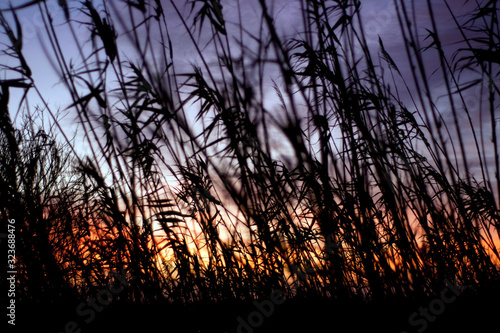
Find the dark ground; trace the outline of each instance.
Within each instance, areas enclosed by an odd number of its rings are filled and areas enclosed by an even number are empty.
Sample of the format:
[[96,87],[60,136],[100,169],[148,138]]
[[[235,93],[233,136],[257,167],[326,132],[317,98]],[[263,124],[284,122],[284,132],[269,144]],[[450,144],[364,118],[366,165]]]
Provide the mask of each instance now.
[[[473,294],[465,292],[452,302],[445,305],[443,313],[432,317],[433,321],[424,320],[422,316],[413,318],[420,321],[412,326],[407,319],[422,307],[428,307],[435,297],[415,304],[404,300],[389,300],[372,304],[364,304],[353,302],[340,304],[331,301],[313,300],[286,300],[283,304],[275,305],[273,311],[268,306],[269,316],[258,315],[256,306],[251,303],[202,304],[186,306],[163,304],[139,305],[123,305],[112,303],[106,307],[87,323],[83,320],[89,319],[91,315],[81,316],[77,314],[76,309],[80,303],[70,303],[58,306],[20,305],[17,310],[16,325],[17,331],[24,332],[80,333],[91,332],[215,332],[225,333],[298,332],[386,332],[427,332],[497,332],[500,309],[500,288],[492,288]],[[246,326],[240,322],[248,323],[249,318],[253,318],[256,327]]]

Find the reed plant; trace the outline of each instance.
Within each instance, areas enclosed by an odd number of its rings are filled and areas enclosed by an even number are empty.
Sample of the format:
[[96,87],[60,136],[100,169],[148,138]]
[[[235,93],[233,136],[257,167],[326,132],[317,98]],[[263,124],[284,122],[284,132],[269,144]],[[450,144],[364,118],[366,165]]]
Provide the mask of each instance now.
[[[90,298],[113,277],[109,272],[126,268],[135,279],[118,297],[124,302],[217,302],[266,298],[277,288],[288,298],[305,298],[381,300],[393,296],[417,299],[440,292],[447,279],[474,288],[499,283],[500,174],[497,119],[499,26],[497,1],[478,2],[472,11],[462,16],[445,0],[441,2],[461,38],[451,46],[442,37],[434,1],[418,2],[430,23],[422,27],[416,19],[416,2],[394,0],[395,20],[399,24],[403,57],[395,58],[382,35],[375,41],[367,36],[362,2],[354,0],[277,2],[261,0],[253,2],[257,25],[249,25],[243,2],[141,0],[137,1],[58,1],[66,17],[63,26],[79,53],[70,54],[45,0],[32,2],[44,21],[47,54],[72,102],[66,109],[78,120],[78,140],[73,138],[39,90],[22,48],[22,28],[17,17],[22,9],[12,7],[1,12],[0,23],[10,44],[4,45],[3,56],[17,61],[18,66],[3,66],[4,76],[17,79],[1,81],[1,140],[2,224],[10,215],[22,222],[18,252],[19,274],[26,298],[52,297],[53,290]],[[20,89],[39,98],[43,105],[34,111],[23,97],[21,114],[37,114],[41,108],[49,118],[48,130],[28,115],[24,127],[17,130],[8,103],[9,89]],[[278,4],[300,12],[296,33],[286,35],[280,25]],[[184,48],[195,51],[190,65],[177,52],[180,29]]]

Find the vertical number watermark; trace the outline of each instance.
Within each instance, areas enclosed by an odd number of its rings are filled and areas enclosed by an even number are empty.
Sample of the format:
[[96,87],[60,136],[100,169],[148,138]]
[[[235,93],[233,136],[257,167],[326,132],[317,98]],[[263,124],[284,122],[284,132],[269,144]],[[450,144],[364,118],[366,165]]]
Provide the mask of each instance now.
[[15,219],[8,219],[7,239],[8,237],[7,246],[7,284],[8,288],[7,295],[8,304],[7,309],[7,322],[11,325],[15,326],[16,312],[16,282],[17,278],[16,261],[16,238],[15,229],[16,231]]

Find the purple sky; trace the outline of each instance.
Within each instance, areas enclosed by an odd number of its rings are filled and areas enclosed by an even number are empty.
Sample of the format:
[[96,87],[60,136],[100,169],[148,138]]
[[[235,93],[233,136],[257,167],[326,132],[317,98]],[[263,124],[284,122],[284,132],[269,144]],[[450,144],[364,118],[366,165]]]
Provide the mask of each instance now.
[[[24,40],[24,52],[34,74],[35,81],[39,82],[40,89],[53,106],[65,107],[70,100],[57,85],[59,80],[43,50],[50,46],[45,34],[43,21],[36,5],[17,11],[18,16],[23,28]],[[371,0],[362,2],[362,10],[367,36],[371,41],[374,48],[378,47],[378,36],[381,36],[387,49],[391,51],[391,56],[404,68],[405,55],[402,48],[398,22],[392,0]],[[302,21],[298,4],[294,1],[283,0],[269,1],[271,7],[277,15],[277,25],[282,27],[280,33],[291,38],[298,35]],[[187,36],[174,10],[166,10],[167,21],[170,26],[177,63],[184,63],[187,67],[190,63],[198,60],[192,46],[187,40]],[[70,31],[63,25],[64,19],[64,14],[62,10],[57,4],[57,0],[48,0],[47,3],[56,24],[62,24],[57,32],[64,45],[64,51],[68,58],[77,58],[78,54]],[[244,14],[243,19],[245,28],[257,34],[260,22],[259,7],[257,1],[241,1],[242,10]],[[440,22],[441,34],[445,36],[445,40],[453,40],[457,32],[441,1],[434,1],[436,5],[436,15]],[[225,19],[228,24],[237,22],[237,9],[235,1],[222,1]],[[420,6],[421,11],[418,15],[418,22],[427,26],[428,18],[425,6]],[[77,20],[89,20],[80,12],[72,9],[71,18]],[[190,8],[182,6],[186,1],[178,0],[177,5],[187,14]],[[0,8],[9,8],[9,0],[0,0]],[[170,8],[169,1],[163,1],[165,8]],[[29,0],[13,2],[17,4],[28,3]],[[100,9],[99,1],[94,1],[96,7]],[[6,14],[7,18],[12,22],[10,14]],[[3,78],[7,77],[5,72],[0,74]],[[85,33],[86,28],[81,28],[80,32]],[[5,36],[1,36],[1,41],[5,41]],[[79,29],[78,25],[74,23],[74,28]],[[6,57],[1,57],[4,64]],[[121,40],[126,40],[122,35]]]
[[[58,78],[44,52],[44,48],[50,48],[44,29],[44,23],[36,5],[17,11],[23,30],[24,38],[24,51],[27,59],[32,68],[35,80],[40,84],[40,89],[53,105],[64,107],[70,100],[60,93],[62,89],[58,89]],[[378,34],[382,37],[391,54],[395,60],[406,57],[399,48],[401,41],[398,24],[392,0],[372,0],[363,2],[363,16],[366,27],[367,36],[373,38],[373,45],[378,46]],[[302,21],[298,4],[294,1],[282,0],[268,1],[277,14],[277,25],[281,27],[281,34],[290,37],[297,36]],[[187,36],[174,10],[166,10],[167,20],[170,26],[177,61],[188,65],[192,62],[198,60],[191,45],[187,40]],[[68,58],[77,58],[78,54],[70,31],[63,25],[64,19],[64,14],[62,10],[57,4],[57,0],[48,0],[47,3],[56,24],[62,24],[57,32],[64,45],[64,51]],[[260,22],[259,7],[257,1],[241,1],[242,10],[244,14],[243,19],[245,28],[257,34]],[[227,24],[236,23],[237,19],[237,9],[235,1],[223,1],[223,11]],[[453,23],[443,9],[437,15],[442,21],[443,26],[453,27]],[[89,20],[86,16],[79,11],[71,10],[71,18],[75,20]],[[177,4],[187,15],[190,8],[182,6],[186,1],[178,0]],[[452,36],[457,30],[446,27],[443,31],[448,36]],[[9,8],[9,0],[0,0],[0,8]],[[428,19],[424,10],[419,16],[419,22],[424,22]],[[14,1],[16,5],[29,2],[29,0]],[[163,1],[165,8],[170,8],[169,1]],[[13,23],[10,14],[6,14],[7,18]],[[99,1],[94,1],[96,7],[103,9],[98,5]],[[81,28],[80,32],[85,33],[85,28]],[[78,25],[74,23],[74,28],[78,29]],[[5,78],[5,74],[1,73],[2,77]],[[6,58],[2,57],[4,64]],[[5,41],[5,36],[0,40]],[[120,2],[115,0],[115,4]],[[121,40],[125,40],[122,35]]]
[[[16,11],[24,32],[24,53],[33,72],[33,77],[42,95],[53,110],[64,109],[72,102],[68,93],[43,50],[51,47],[45,33],[43,21],[36,6]],[[362,2],[362,10],[365,29],[375,56],[378,48],[378,35],[382,38],[388,51],[403,71],[403,76],[409,74],[405,52],[403,48],[398,21],[393,4],[393,0],[371,0]],[[174,55],[178,72],[190,70],[190,64],[199,60],[177,15],[171,8],[169,1],[163,1],[174,49]],[[299,33],[302,22],[299,7],[295,1],[277,0],[268,2],[276,16],[276,21],[283,35],[294,38]],[[60,25],[57,31],[68,62],[70,58],[78,59],[78,48],[69,29],[64,24],[64,13],[55,0],[48,0],[47,3],[56,24]],[[441,0],[433,1],[436,17],[439,23],[440,34],[446,43],[445,47],[451,52],[458,47],[454,43],[458,36],[456,28]],[[250,32],[258,34],[260,21],[258,1],[241,1],[244,25]],[[439,73],[429,76],[429,81],[434,93],[437,105],[441,107],[444,118],[448,120],[446,108],[448,101],[444,99],[445,91]],[[229,28],[239,20],[236,1],[223,1],[223,12]],[[417,1],[416,14],[418,23],[423,27],[430,27],[425,1]],[[123,58],[133,59],[134,52],[132,47],[126,47],[127,41],[123,35],[119,39]],[[466,102],[469,107],[478,110],[479,91],[472,91]],[[11,91],[11,114],[17,109],[21,96],[18,91]],[[440,67],[437,58],[430,56],[425,59],[430,75],[433,69]],[[74,116],[70,113],[62,121],[70,136],[74,123]],[[29,106],[44,104],[33,90],[28,97]],[[71,10],[71,17],[75,20],[88,20],[87,16],[76,10]],[[458,5],[453,8],[460,15],[470,10],[473,4],[469,1],[469,8]],[[18,65],[2,54],[0,62],[5,65]],[[0,72],[0,79],[14,78],[13,74],[4,70]],[[184,7],[185,1],[179,1],[176,2],[186,15],[191,7]],[[74,23],[77,33],[85,35],[87,30]],[[0,0],[0,8],[4,9],[9,7],[9,0]],[[479,114],[473,113],[475,125],[479,126]],[[11,13],[4,14],[9,22],[13,22]],[[29,2],[27,0],[11,2],[17,5]],[[95,8],[102,9],[98,1],[94,1]],[[204,52],[208,55],[214,52],[208,48]],[[0,42],[5,42],[6,37],[1,35]],[[90,44],[86,43],[86,52],[90,50]],[[488,119],[483,125],[490,127]],[[277,99],[272,99],[266,102],[273,103]],[[464,134],[469,135],[471,130],[466,130]],[[463,1],[449,1],[455,4]],[[115,1],[118,7],[121,2]],[[252,42],[248,40],[249,48]],[[422,35],[426,32],[422,29]]]

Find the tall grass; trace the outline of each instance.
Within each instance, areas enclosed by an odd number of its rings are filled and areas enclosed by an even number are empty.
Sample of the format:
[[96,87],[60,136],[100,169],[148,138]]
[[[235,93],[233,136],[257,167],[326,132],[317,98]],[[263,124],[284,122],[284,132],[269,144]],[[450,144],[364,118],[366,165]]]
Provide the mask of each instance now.
[[[418,298],[440,291],[446,278],[474,288],[498,282],[500,214],[499,152],[495,113],[498,106],[498,13],[495,1],[482,2],[463,18],[447,7],[462,37],[453,54],[442,38],[431,0],[425,4],[430,21],[425,37],[415,17],[415,3],[394,1],[407,63],[397,63],[380,38],[377,50],[365,31],[360,1],[295,1],[303,20],[293,37],[283,34],[271,1],[257,1],[259,28],[247,27],[241,3],[156,1],[68,2],[65,26],[80,54],[71,60],[44,0],[35,4],[42,16],[54,68],[73,101],[68,107],[76,117],[89,153],[85,156],[48,104],[42,107],[52,118],[49,129],[35,130],[37,122],[28,117],[23,130],[15,129],[8,107],[8,90],[17,88],[43,99],[24,56],[16,8],[2,13],[0,24],[12,44],[5,47],[3,56],[17,60],[19,65],[2,69],[19,79],[2,81],[1,140],[2,224],[10,215],[21,221],[18,260],[23,297],[34,300],[52,297],[52,292],[92,296],[111,278],[110,271],[125,268],[136,278],[120,297],[124,301],[144,302],[163,301],[181,302],[214,301],[267,297],[279,287],[287,297],[317,296],[332,299],[381,299],[391,296]],[[189,68],[178,57],[173,33],[184,28],[183,43],[190,43],[196,60]],[[472,110],[466,102],[473,90],[482,92]],[[86,43],[77,35],[81,26],[89,30]],[[432,82],[440,82],[444,96],[437,95]],[[427,65],[430,58],[439,60],[438,70]],[[168,23],[175,16],[181,26]],[[81,11],[84,20],[73,18]]]

